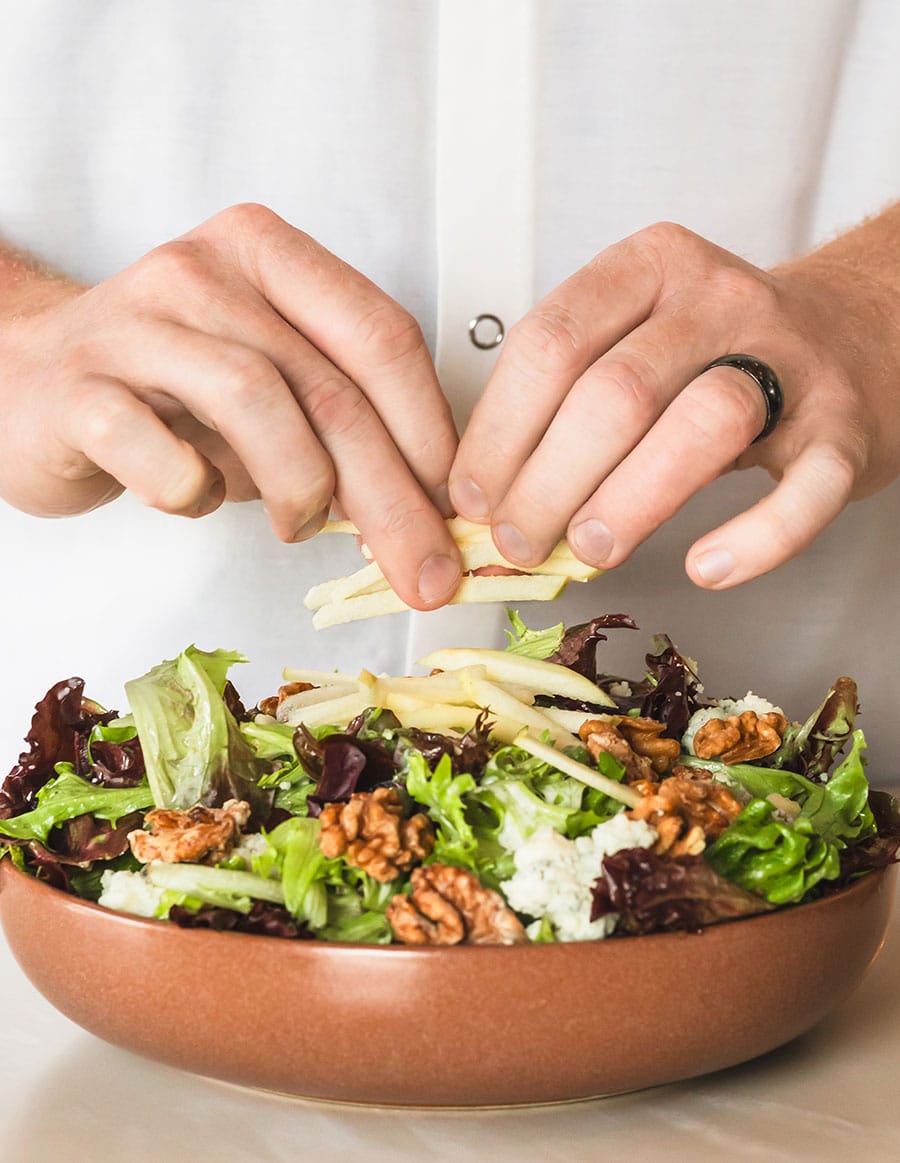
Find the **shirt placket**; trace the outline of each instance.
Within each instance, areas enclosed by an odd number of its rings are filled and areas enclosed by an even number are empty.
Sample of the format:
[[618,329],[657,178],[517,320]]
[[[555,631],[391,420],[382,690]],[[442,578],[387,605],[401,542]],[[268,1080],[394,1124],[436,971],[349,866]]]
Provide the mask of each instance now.
[[[439,7],[436,122],[435,219],[438,278],[436,364],[439,378],[462,432],[502,348],[508,329],[532,306],[534,286],[534,187],[537,0],[441,0]],[[503,608],[492,605],[456,607],[410,616],[406,669],[431,650],[463,641],[487,645],[498,640],[504,616]]]

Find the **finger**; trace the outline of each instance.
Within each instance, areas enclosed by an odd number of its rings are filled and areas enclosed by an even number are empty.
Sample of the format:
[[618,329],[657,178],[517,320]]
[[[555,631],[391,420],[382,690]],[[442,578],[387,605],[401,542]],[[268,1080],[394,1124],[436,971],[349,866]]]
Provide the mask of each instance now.
[[458,441],[449,406],[440,388],[428,348],[416,320],[368,278],[264,207],[241,205],[223,213],[201,228],[199,233],[226,231],[241,270],[274,309],[361,389],[429,497],[449,514],[446,482]]
[[575,513],[597,489],[611,471],[635,448],[662,413],[722,342],[715,319],[700,326],[692,311],[676,302],[640,326],[595,363],[578,380],[562,402],[546,433],[493,512],[494,537],[504,556],[518,564],[533,565],[545,559]]
[[690,497],[732,466],[762,429],[766,413],[762,394],[749,376],[733,369],[717,368],[694,379],[673,401],[645,436],[603,481],[587,502],[574,515],[566,535],[575,554],[589,564],[611,568],[622,563],[648,535],[675,514]]
[[353,521],[393,588],[408,605],[418,609],[431,609],[450,601],[461,580],[460,554],[443,518],[431,502],[364,396],[347,380],[333,373],[323,379],[307,379],[298,386],[301,401],[320,439],[332,456],[337,476],[335,496],[339,508]]
[[691,547],[686,558],[686,571],[697,585],[710,589],[726,589],[754,578],[778,566],[804,550],[825,527],[845,508],[851,498],[856,475],[852,456],[844,452],[837,443],[818,442],[806,447],[789,466],[777,488],[751,508],[702,538]]
[[136,495],[144,504],[167,513],[193,517],[202,516],[218,508],[224,498],[224,484],[220,475],[195,449],[172,433],[149,406],[141,401],[124,385],[112,379],[97,377],[81,383],[69,407],[64,410],[59,430],[60,439],[83,463],[71,462],[70,473],[74,479],[89,477],[96,466]]
[[[394,589],[409,606],[427,610],[450,601],[462,575],[459,552],[442,518],[363,392],[286,323],[273,316],[255,322],[255,337],[273,361],[281,368],[297,402],[320,446],[328,455],[334,473],[333,498],[356,525]],[[318,531],[326,516],[330,493],[312,531]],[[262,481],[253,473],[265,497]],[[303,468],[303,457],[298,453],[298,464]],[[235,445],[243,460],[242,445]]]
[[430,501],[364,395],[320,353],[282,321],[272,317],[256,323],[256,337],[287,372],[290,388],[267,354],[165,322],[154,324],[140,342],[135,335],[123,348],[140,355],[130,373],[141,376],[142,390],[169,392],[232,445],[258,487],[276,532],[286,540],[300,540],[317,532],[325,521],[333,495],[358,528],[396,591],[412,607],[430,609],[452,598],[461,576],[458,551],[443,519]]
[[650,316],[662,288],[661,267],[639,235],[611,247],[553,291],[512,328],[483,395],[464,434],[451,471],[450,496],[459,513],[473,520],[486,520],[507,491],[520,468],[537,445],[571,387],[598,357]]
[[[124,332],[117,353],[109,353],[118,373],[156,406],[165,410],[165,402],[158,401],[158,393],[165,393],[212,430],[219,433],[234,450],[259,491],[275,533],[285,541],[303,540],[323,526],[334,488],[334,471],[330,460],[280,372],[264,354],[252,348],[210,336],[167,321],[134,324]],[[312,358],[325,365],[323,358],[312,352]]]

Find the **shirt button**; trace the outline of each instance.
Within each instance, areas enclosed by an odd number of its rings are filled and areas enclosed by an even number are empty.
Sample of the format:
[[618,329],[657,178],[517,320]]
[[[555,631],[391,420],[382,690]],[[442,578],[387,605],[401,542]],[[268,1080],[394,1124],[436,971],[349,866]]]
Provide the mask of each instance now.
[[505,329],[501,320],[496,315],[484,313],[472,318],[468,325],[469,337],[473,345],[480,349],[486,350],[499,346],[505,336]]

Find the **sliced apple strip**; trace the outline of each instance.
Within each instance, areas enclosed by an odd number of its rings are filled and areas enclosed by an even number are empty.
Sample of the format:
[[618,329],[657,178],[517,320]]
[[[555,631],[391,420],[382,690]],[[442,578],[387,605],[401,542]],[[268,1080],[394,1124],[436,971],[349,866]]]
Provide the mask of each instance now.
[[293,708],[287,712],[284,721],[293,726],[303,723],[310,729],[328,724],[343,726],[373,703],[369,691],[356,691],[351,694],[321,702],[308,707]]
[[519,734],[514,740],[515,744],[535,757],[542,760],[562,772],[604,793],[629,807],[634,807],[641,801],[641,796],[630,787],[610,779],[595,769],[579,762],[539,740],[527,730]]
[[569,710],[556,707],[548,707],[540,706],[540,711],[546,716],[565,729],[577,735],[582,724],[587,720],[600,717],[599,715],[584,711]]
[[311,610],[315,610],[329,602],[335,602],[368,592],[388,589],[388,583],[378,563],[372,562],[350,575],[324,582],[311,587],[304,599],[305,606]]
[[[462,707],[446,705],[423,706],[416,709],[394,710],[403,726],[442,733],[452,731],[463,733],[473,727],[484,709],[478,707]],[[519,721],[489,713],[488,718],[491,736],[505,743],[511,743],[522,730],[522,725]]]
[[389,697],[398,696],[415,699],[428,703],[447,703],[455,705],[465,704],[470,698],[469,691],[463,686],[463,676],[467,673],[472,673],[474,677],[482,678],[486,677],[485,668],[480,666],[442,673],[422,678],[414,677],[381,677],[382,688]]
[[475,678],[466,678],[465,683],[471,693],[474,702],[491,713],[519,722],[525,727],[538,734],[547,731],[557,746],[577,746],[580,742],[578,738],[544,715],[539,708],[525,705],[491,682]]
[[[549,575],[521,575],[513,576],[464,577],[450,604],[463,604],[483,602],[516,602],[552,600],[564,590],[569,581],[569,577]],[[390,589],[328,603],[319,607],[313,616],[313,626],[318,629],[362,619],[409,610],[409,606]]]
[[324,702],[328,702],[353,694],[359,694],[358,685],[337,684],[329,687],[318,687],[285,697],[280,703],[277,709],[276,718],[282,722],[289,722],[288,715],[301,708],[306,708]]
[[316,686],[325,687],[329,686],[342,685],[358,686],[358,680],[355,676],[339,671],[326,671],[304,668],[285,667],[282,672],[282,676],[285,682],[306,682]]
[[557,695],[605,706],[615,705],[604,691],[585,677],[568,667],[499,650],[471,648],[447,648],[433,652],[420,660],[419,665],[429,668],[447,671],[473,666],[484,666],[488,680],[530,687],[536,693]]
[[358,536],[360,532],[353,522],[346,520],[328,520],[320,532],[323,533],[329,533],[346,534]]

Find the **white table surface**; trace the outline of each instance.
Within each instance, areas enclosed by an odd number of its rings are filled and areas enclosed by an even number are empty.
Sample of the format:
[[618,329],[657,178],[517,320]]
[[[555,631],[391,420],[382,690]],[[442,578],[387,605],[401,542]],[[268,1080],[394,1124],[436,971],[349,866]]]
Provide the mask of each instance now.
[[405,1160],[530,1161],[628,1160],[633,1163],[667,1160],[861,1161],[875,1163],[900,1157],[900,895],[884,951],[857,992],[813,1032],[754,1062],[697,1080],[625,1096],[553,1107],[512,1110],[435,1112],[347,1107],[286,1099],[216,1083],[147,1061],[99,1041],[58,1014],[28,983],[0,937],[0,1160],[4,1163],[178,1163],[249,1161],[256,1163]]

